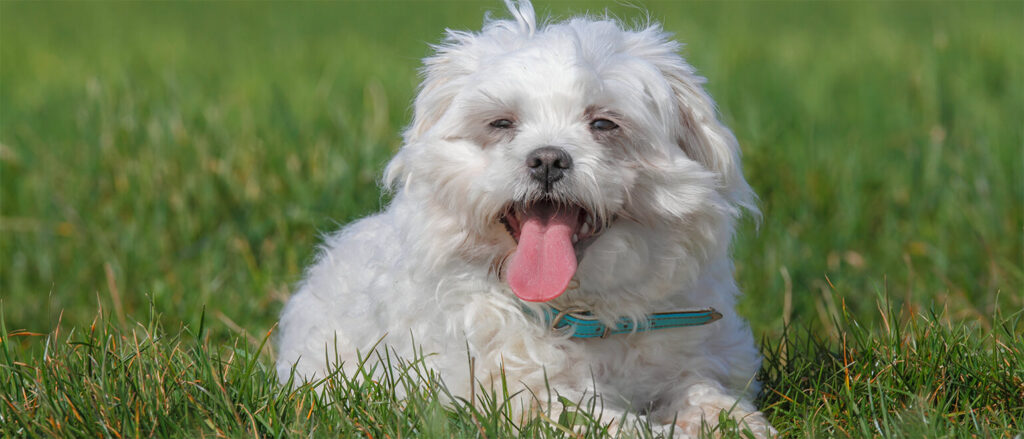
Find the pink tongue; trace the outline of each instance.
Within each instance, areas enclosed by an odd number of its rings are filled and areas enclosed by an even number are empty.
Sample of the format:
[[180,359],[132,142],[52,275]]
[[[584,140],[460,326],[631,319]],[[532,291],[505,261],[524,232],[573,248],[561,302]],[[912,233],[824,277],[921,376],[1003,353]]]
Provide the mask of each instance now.
[[521,231],[517,248],[512,256],[506,273],[508,284],[516,295],[524,301],[543,302],[551,300],[562,294],[568,286],[577,268],[577,261],[571,238],[578,220],[578,209],[556,209],[551,206],[541,206],[532,209],[524,214],[521,220]]

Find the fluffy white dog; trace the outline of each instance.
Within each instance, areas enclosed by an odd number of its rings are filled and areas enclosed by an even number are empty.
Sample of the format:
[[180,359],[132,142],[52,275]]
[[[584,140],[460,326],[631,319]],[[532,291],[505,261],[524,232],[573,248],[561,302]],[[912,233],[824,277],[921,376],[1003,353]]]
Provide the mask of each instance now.
[[277,370],[283,382],[293,371],[302,381],[323,378],[339,363],[346,373],[383,337],[382,346],[409,357],[421,349],[457,397],[495,386],[504,374],[524,413],[558,403],[557,393],[573,401],[599,394],[609,420],[619,422],[639,413],[655,424],[676,424],[677,435],[698,435],[702,420],[714,426],[723,410],[764,436],[771,428],[751,402],[759,387],[753,379],[761,361],[747,323],[733,311],[738,291],[729,252],[736,219],[746,210],[756,212],[753,193],[742,175],[737,140],[717,118],[715,104],[702,88],[703,79],[677,54],[680,47],[658,24],[630,30],[612,19],[581,17],[538,27],[530,2],[505,0],[515,20],[489,20],[479,33],[452,31],[425,62],[424,77],[402,148],[387,166],[384,179],[395,195],[386,211],[353,223],[329,238],[281,317]]

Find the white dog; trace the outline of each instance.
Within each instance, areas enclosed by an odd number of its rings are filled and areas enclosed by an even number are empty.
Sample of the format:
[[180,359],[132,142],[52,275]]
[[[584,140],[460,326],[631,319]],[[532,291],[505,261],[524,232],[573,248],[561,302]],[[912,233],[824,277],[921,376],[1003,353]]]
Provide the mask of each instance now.
[[329,237],[281,317],[278,374],[283,382],[294,372],[302,381],[323,378],[339,363],[346,372],[377,343],[410,358],[421,349],[456,397],[495,386],[503,374],[525,413],[559,402],[556,393],[573,401],[599,394],[609,420],[619,422],[637,413],[655,424],[673,424],[677,435],[697,435],[703,421],[714,426],[722,410],[764,436],[772,429],[752,404],[760,358],[747,323],[733,311],[738,291],[729,252],[736,219],[746,210],[756,212],[753,193],[742,175],[737,140],[717,118],[715,104],[702,88],[703,79],[677,54],[680,46],[656,24],[632,31],[613,20],[582,17],[538,27],[530,2],[505,0],[515,20],[489,20],[480,33],[453,31],[425,62],[424,77],[402,148],[387,166],[384,179],[395,195],[385,212],[360,220]]

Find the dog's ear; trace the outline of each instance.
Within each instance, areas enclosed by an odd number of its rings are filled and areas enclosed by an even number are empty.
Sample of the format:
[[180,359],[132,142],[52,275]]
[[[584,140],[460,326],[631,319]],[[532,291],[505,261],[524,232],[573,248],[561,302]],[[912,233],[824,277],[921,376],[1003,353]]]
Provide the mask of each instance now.
[[724,196],[733,204],[757,213],[753,192],[743,176],[741,162],[741,154],[737,139],[729,129],[719,120],[715,103],[702,86],[707,81],[696,74],[694,69],[678,56],[663,59],[659,66],[662,74],[670,86],[678,125],[675,133],[677,142],[686,155],[720,177]]
[[434,47],[435,54],[425,59],[420,73],[423,78],[413,105],[413,120],[404,134],[406,144],[414,143],[439,121],[450,106],[461,85],[459,80],[472,72],[471,63],[476,60],[469,58],[469,51],[465,50],[465,41],[472,37],[466,33],[448,30],[445,42]]
[[529,0],[505,0],[506,7],[514,20],[491,19],[490,14],[485,15],[485,23],[481,33],[476,33],[447,29],[445,38],[440,44],[432,46],[435,54],[425,59],[420,72],[423,79],[414,103],[414,113],[412,123],[405,133],[406,143],[412,143],[425,133],[437,123],[450,106],[458,91],[466,85],[462,80],[479,68],[482,55],[500,50],[509,50],[521,37],[533,35],[536,29],[535,12]]
[[426,58],[420,72],[423,79],[413,104],[413,116],[410,124],[403,133],[404,146],[390,161],[385,171],[383,180],[384,186],[396,191],[400,186],[408,184],[408,175],[411,171],[407,162],[414,163],[417,149],[421,147],[425,136],[441,119],[451,106],[458,92],[464,85],[464,79],[476,69],[477,58],[470,47],[473,40],[474,34],[449,29],[445,39],[441,44],[433,46],[435,54]]

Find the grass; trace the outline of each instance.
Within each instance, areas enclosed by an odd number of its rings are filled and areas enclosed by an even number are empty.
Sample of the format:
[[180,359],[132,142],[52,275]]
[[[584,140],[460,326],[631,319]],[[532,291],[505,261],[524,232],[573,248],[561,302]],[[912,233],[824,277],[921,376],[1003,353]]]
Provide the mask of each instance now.
[[[241,337],[228,346],[214,341],[201,319],[198,329],[163,330],[152,310],[148,320],[129,328],[120,327],[101,312],[91,326],[66,330],[59,327],[50,335],[9,330],[0,322],[7,336],[0,350],[0,417],[0,431],[6,437],[195,437],[199,436],[322,437],[608,437],[607,425],[595,420],[601,406],[593,401],[576,401],[577,409],[556,420],[541,417],[518,427],[511,422],[503,394],[490,394],[475,404],[460,399],[447,408],[440,402],[452,399],[439,378],[416,361],[405,363],[384,353],[366,358],[352,379],[338,374],[325,381],[322,395],[306,384],[293,390],[277,385],[273,368],[260,353],[269,333],[253,348]],[[882,326],[862,327],[844,313],[833,328],[841,334],[837,343],[805,331],[794,331],[764,345],[766,360],[762,376],[767,389],[760,402],[782,436],[827,437],[1008,437],[1021,431],[1024,414],[1024,337],[1021,332],[1023,312],[994,318],[998,327],[983,336],[970,325],[941,323],[944,316],[934,314],[907,320],[899,312],[881,307]],[[727,422],[707,432],[730,437],[746,437],[742,427]],[[34,338],[39,347],[33,351],[20,350],[12,343]],[[372,380],[376,368],[401,371]]]
[[[412,373],[379,383],[336,381],[325,400],[305,387],[289,392],[274,384],[272,344],[263,342],[321,235],[384,204],[375,184],[383,165],[397,147],[416,83],[415,68],[445,27],[478,28],[484,10],[498,10],[497,2],[303,3],[100,3],[0,1],[0,353],[0,436],[307,436],[566,436],[565,425],[539,420],[518,430],[503,420],[499,394],[490,405],[441,407],[442,385],[412,363]],[[765,391],[759,402],[783,436],[1011,437],[1024,431],[1024,327],[1019,310],[1024,308],[1024,45],[1024,10],[1015,2],[863,3],[651,3],[646,7],[687,45],[686,56],[710,81],[708,87],[744,148],[745,172],[761,199],[763,224],[744,223],[735,246],[738,279],[746,294],[740,307],[763,342]],[[537,3],[557,16],[608,6],[618,17],[643,17],[636,9],[616,3]],[[577,421],[590,436],[602,433],[583,413]],[[414,396],[398,401],[396,389]]]

